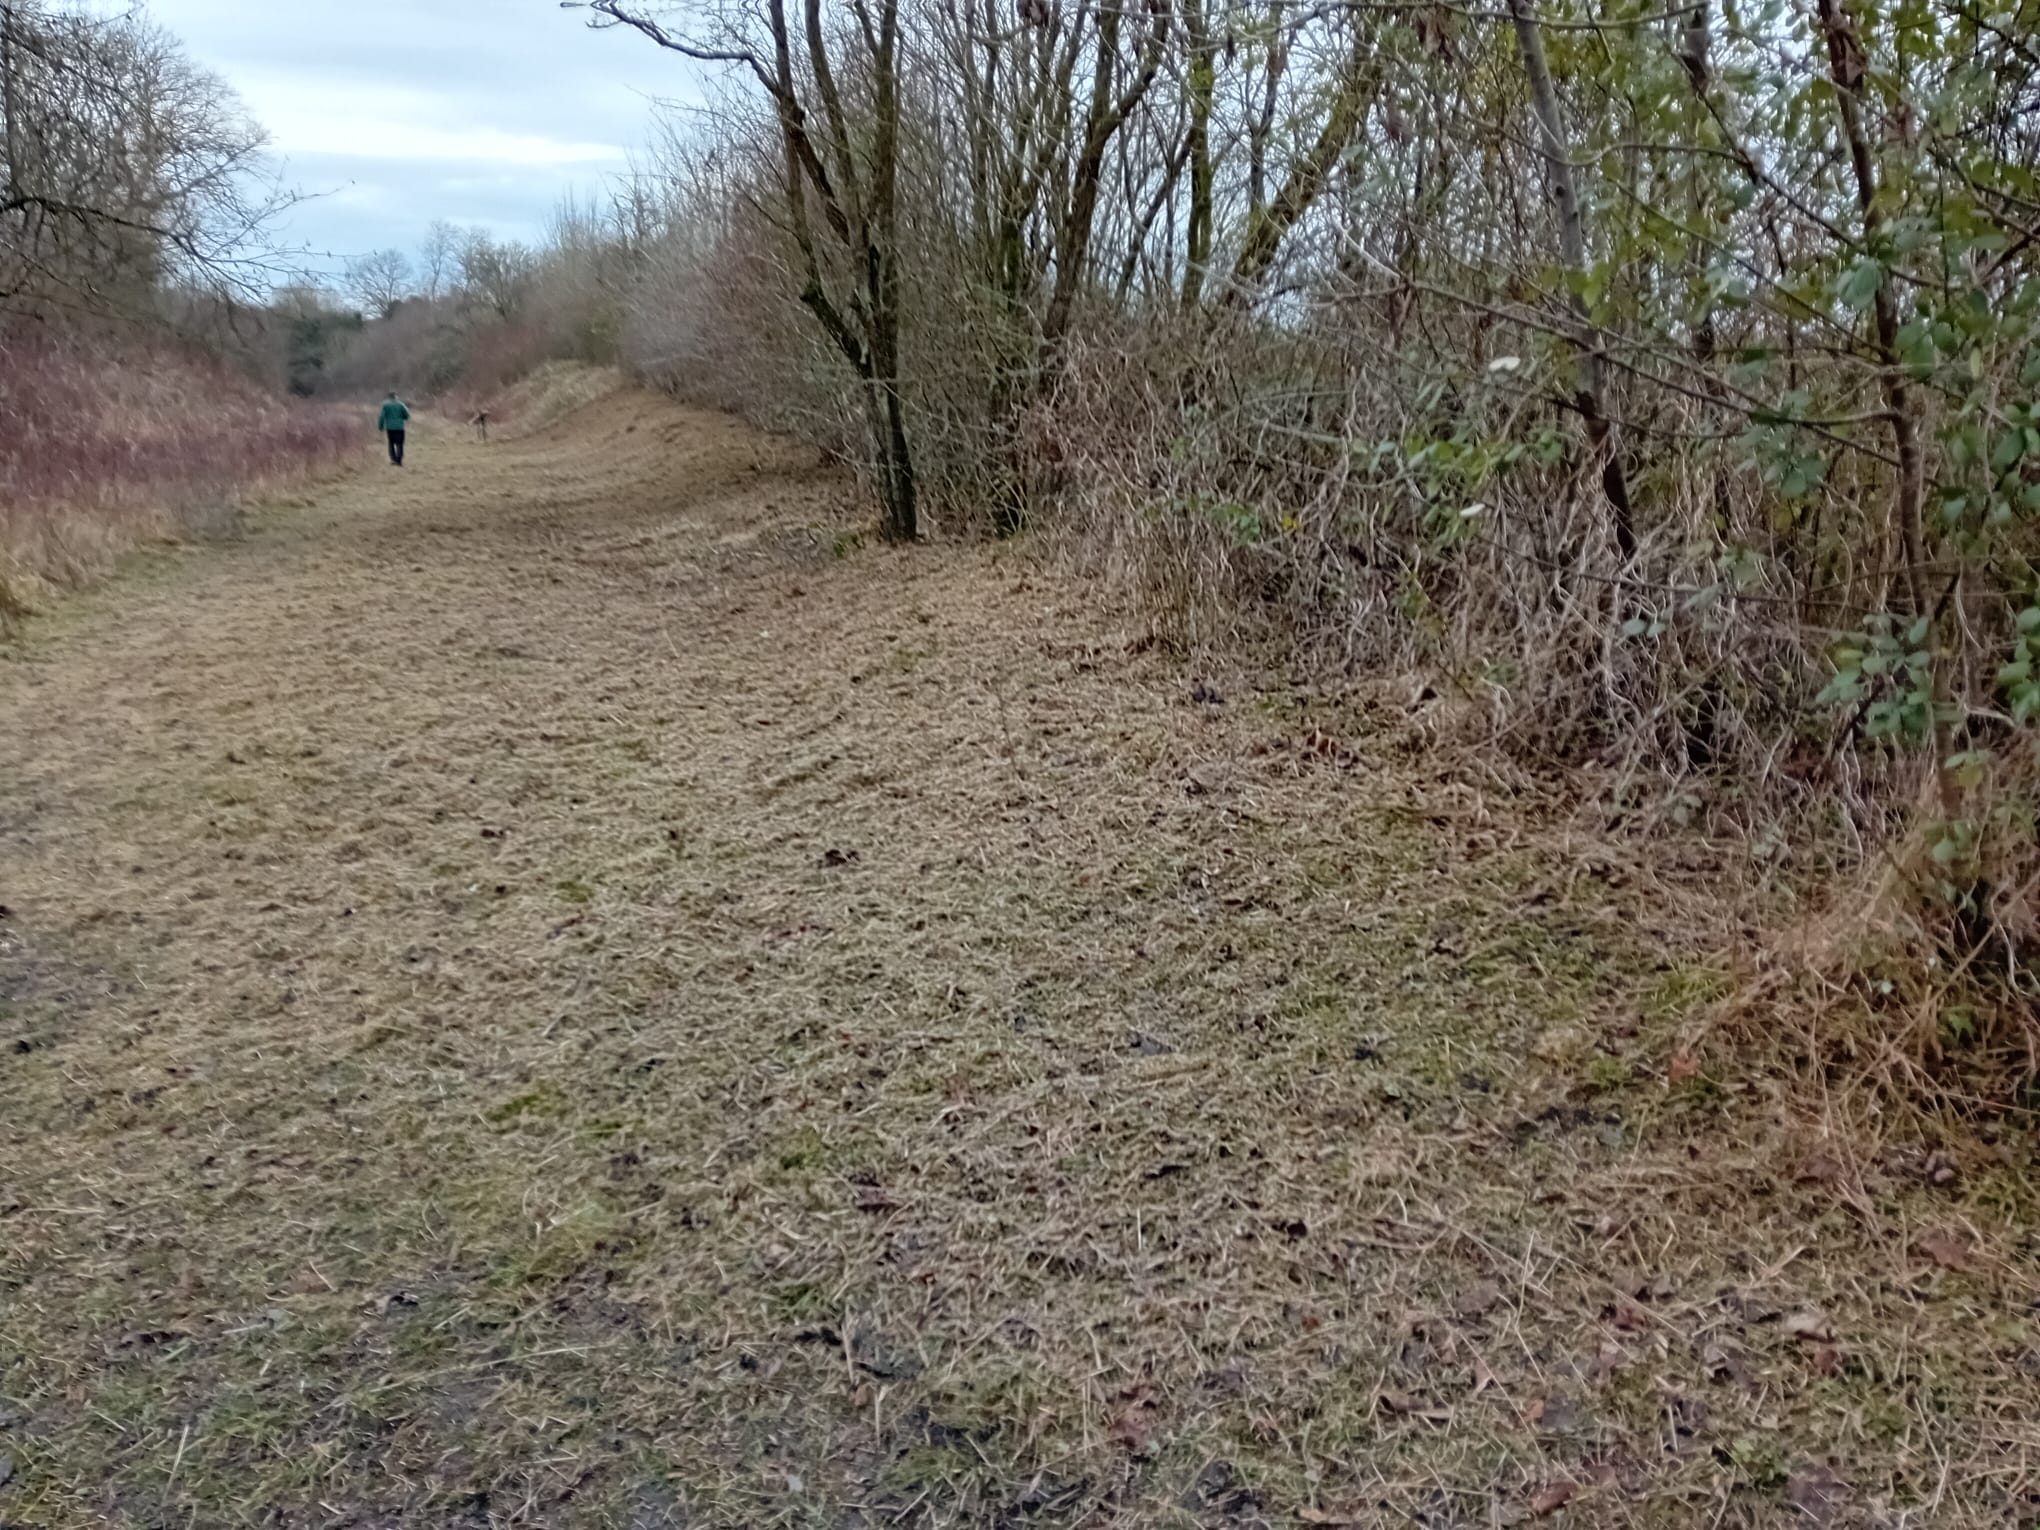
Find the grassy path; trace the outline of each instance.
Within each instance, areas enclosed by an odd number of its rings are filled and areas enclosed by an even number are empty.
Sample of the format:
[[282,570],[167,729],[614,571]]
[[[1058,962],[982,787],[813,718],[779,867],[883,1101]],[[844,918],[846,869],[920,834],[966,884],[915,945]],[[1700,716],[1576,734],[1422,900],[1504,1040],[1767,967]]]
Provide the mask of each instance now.
[[1975,1160],[1939,1189],[1907,1158],[1835,1164],[1741,1080],[1662,1078],[1672,1030],[1719,982],[1620,851],[1537,830],[1472,791],[1422,785],[1386,736],[1321,747],[1335,710],[1281,677],[1223,676],[1201,689],[1102,594],[994,549],[864,547],[812,459],[723,421],[620,393],[545,431],[486,447],[427,429],[402,474],[378,467],[259,523],[243,542],[170,561],[78,602],[0,666],[0,1526],[997,1526],[2011,1524],[2033,1514],[2040,1390],[2016,1169]]

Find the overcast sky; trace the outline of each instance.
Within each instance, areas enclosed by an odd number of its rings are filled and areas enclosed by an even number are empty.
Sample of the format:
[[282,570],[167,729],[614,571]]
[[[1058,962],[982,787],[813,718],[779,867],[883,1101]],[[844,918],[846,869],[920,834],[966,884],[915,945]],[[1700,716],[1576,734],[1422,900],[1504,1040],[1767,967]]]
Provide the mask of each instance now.
[[147,0],[148,15],[182,40],[191,56],[231,83],[270,135],[289,184],[316,196],[292,213],[285,238],[330,258],[313,262],[334,269],[349,256],[393,245],[414,252],[429,222],[438,217],[526,240],[541,236],[551,210],[567,191],[598,192],[647,138],[654,97],[696,99],[699,85],[690,65],[632,33],[587,31],[583,17],[545,0]]

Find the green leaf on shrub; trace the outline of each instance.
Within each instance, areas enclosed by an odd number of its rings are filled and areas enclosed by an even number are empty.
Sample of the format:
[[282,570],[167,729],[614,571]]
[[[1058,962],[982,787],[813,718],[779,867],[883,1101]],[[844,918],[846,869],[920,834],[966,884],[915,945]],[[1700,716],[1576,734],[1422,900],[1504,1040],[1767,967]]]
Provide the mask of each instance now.
[[1842,278],[1837,287],[1837,298],[1846,308],[1859,313],[1868,309],[1874,301],[1882,281],[1883,267],[1874,260],[1866,258],[1858,261]]
[[1855,702],[1862,694],[1861,676],[1857,671],[1852,669],[1836,674],[1822,690],[1817,699],[1822,704],[1831,705]]

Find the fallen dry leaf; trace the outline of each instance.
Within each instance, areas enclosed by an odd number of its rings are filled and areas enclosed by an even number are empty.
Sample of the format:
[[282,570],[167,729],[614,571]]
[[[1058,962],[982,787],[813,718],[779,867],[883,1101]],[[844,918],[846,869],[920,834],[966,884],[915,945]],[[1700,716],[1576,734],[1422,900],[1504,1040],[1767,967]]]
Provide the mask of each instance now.
[[1305,749],[1324,757],[1335,758],[1344,752],[1343,747],[1337,740],[1314,725],[1304,736],[1302,742]]
[[[1666,1414],[1671,1427],[1675,1445],[1679,1441],[1698,1437],[1711,1417],[1711,1411],[1703,1400],[1672,1394],[1666,1398]],[[1602,1466],[1607,1467],[1609,1463],[1603,1462]]]
[[1668,1276],[1660,1274],[1649,1277],[1636,1277],[1627,1282],[1623,1288],[1628,1294],[1640,1301],[1647,1302],[1667,1300],[1677,1294],[1677,1284]]
[[1120,1391],[1116,1400],[1123,1406],[1108,1430],[1108,1438],[1123,1445],[1134,1455],[1144,1455],[1150,1450],[1156,1424],[1155,1415],[1156,1403],[1151,1389],[1144,1385],[1136,1385]]
[[1411,1394],[1390,1390],[1385,1390],[1378,1395],[1377,1401],[1382,1410],[1398,1415],[1415,1418],[1429,1423],[1442,1424],[1450,1422],[1452,1416],[1449,1409],[1427,1403]]
[[1791,1469],[1785,1492],[1785,1500],[1805,1519],[1817,1525],[1829,1525],[1846,1505],[1849,1495],[1849,1485],[1823,1464],[1802,1463]]
[[1590,1378],[1595,1386],[1603,1388],[1627,1361],[1627,1353],[1617,1344],[1607,1342],[1602,1344],[1589,1372]]
[[124,1351],[147,1349],[170,1343],[189,1336],[185,1331],[176,1329],[140,1330],[123,1335],[116,1347]]
[[1681,1050],[1672,1054],[1667,1067],[1668,1082],[1675,1086],[1691,1082],[1699,1077],[1701,1070],[1698,1060],[1689,1052]]
[[1454,1315],[1464,1318],[1474,1318],[1484,1315],[1498,1305],[1502,1299],[1500,1290],[1491,1282],[1482,1282],[1473,1286],[1459,1296],[1452,1305]]
[[1477,1396],[1489,1388],[1499,1388],[1499,1382],[1492,1370],[1478,1353],[1471,1355],[1470,1364],[1473,1380],[1470,1396]]
[[1817,1308],[1809,1308],[1789,1314],[1782,1322],[1782,1331],[1790,1337],[1814,1343],[1831,1343],[1834,1337],[1832,1326],[1828,1317]]
[[1922,1235],[1914,1245],[1916,1250],[1944,1269],[1955,1271],[1967,1270],[1971,1261],[1971,1249],[1966,1239],[1960,1234],[1948,1229],[1935,1229]]
[[1703,1351],[1702,1362],[1709,1377],[1716,1381],[1744,1379],[1745,1369],[1740,1359],[1733,1351],[1718,1343],[1709,1343]]
[[1842,1165],[1834,1156],[1825,1152],[1812,1152],[1801,1161],[1795,1172],[1795,1179],[1799,1184],[1832,1186],[1843,1178]]
[[1550,1516],[1570,1502],[1576,1491],[1576,1484],[1561,1479],[1548,1485],[1537,1493],[1531,1501],[1530,1507],[1533,1515],[1540,1518]]
[[1125,1448],[1131,1455],[1140,1456],[1147,1454],[1152,1446],[1154,1421],[1151,1413],[1145,1405],[1137,1404],[1121,1412],[1108,1431],[1108,1437]]

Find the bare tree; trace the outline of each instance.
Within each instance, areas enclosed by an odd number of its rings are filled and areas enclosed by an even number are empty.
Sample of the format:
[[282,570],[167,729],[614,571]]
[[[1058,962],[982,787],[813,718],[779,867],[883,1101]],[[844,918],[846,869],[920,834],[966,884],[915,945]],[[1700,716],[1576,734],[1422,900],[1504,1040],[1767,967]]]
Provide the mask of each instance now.
[[[1364,14],[1351,19],[1351,37],[1342,63],[1332,76],[1320,127],[1308,149],[1295,159],[1271,203],[1259,203],[1264,172],[1261,138],[1256,139],[1254,200],[1226,293],[1226,302],[1235,307],[1254,297],[1280,255],[1284,242],[1311,211],[1332,180],[1333,173],[1362,130],[1379,81],[1370,26]],[[1267,101],[1275,101],[1276,65],[1272,63]],[[1270,129],[1265,123],[1256,125],[1263,138]]]
[[411,292],[412,269],[408,258],[399,249],[389,248],[374,252],[347,263],[344,279],[347,291],[372,317],[388,318]]
[[31,0],[0,0],[0,228],[0,308],[42,314],[67,310],[145,317],[155,294],[174,286],[251,297],[282,272],[286,262],[268,238],[274,219],[291,201],[264,168],[264,137],[220,79],[190,63],[172,38],[132,17],[111,17]]
[[458,229],[445,219],[435,219],[429,226],[420,250],[419,273],[422,295],[435,302],[442,295],[446,284],[458,268],[458,254],[462,237]]
[[901,293],[897,231],[900,0],[850,0],[851,23],[830,30],[821,0],[805,0],[803,14],[791,18],[784,0],[763,0],[762,10],[732,13],[713,37],[694,37],[670,28],[665,19],[674,8],[631,4],[624,0],[591,0],[592,25],[630,27],[660,46],[698,60],[740,64],[765,93],[779,137],[782,211],[798,261],[798,295],[857,379],[890,539],[911,541],[918,533],[917,491],[901,375]]
[[469,230],[457,253],[462,298],[468,305],[486,310],[499,319],[508,319],[517,311],[536,267],[535,252],[513,241],[497,241],[484,230]]

